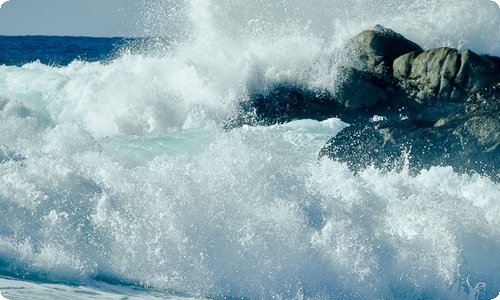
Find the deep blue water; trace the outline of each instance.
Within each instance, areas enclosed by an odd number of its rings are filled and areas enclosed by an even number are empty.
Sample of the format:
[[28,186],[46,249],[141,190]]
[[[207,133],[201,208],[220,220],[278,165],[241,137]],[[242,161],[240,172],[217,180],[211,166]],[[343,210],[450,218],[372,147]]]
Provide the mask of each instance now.
[[90,62],[104,61],[116,58],[120,50],[137,42],[140,39],[116,37],[109,38],[93,37],[29,36],[0,36],[0,65],[20,66],[27,63],[33,62],[38,60],[43,64],[54,66],[65,66],[74,60],[78,60]]

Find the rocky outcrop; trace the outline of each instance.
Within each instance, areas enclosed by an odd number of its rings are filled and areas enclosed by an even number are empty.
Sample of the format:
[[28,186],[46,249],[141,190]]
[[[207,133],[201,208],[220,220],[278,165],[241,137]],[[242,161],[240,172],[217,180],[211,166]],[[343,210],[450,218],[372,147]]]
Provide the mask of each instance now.
[[256,92],[250,91],[248,97],[247,101],[242,102],[240,111],[237,115],[226,122],[225,126],[229,129],[240,126],[244,124],[261,125],[269,125],[279,123],[284,123],[293,120],[307,118],[321,120],[328,118],[341,112],[342,108],[330,93],[326,91],[314,91],[292,83],[282,83],[273,85],[262,91]]
[[[460,52],[455,48],[444,47],[426,50],[392,30],[377,26],[372,30],[365,30],[353,38],[346,46],[344,54],[348,56],[347,63],[338,69],[338,87],[334,93],[322,91],[311,91],[299,86],[283,84],[272,86],[263,93],[250,93],[249,98],[242,106],[243,115],[252,117],[246,119],[240,117],[233,125],[237,126],[244,123],[257,124],[268,124],[288,121],[301,118],[323,119],[331,117],[338,117],[351,124],[328,142],[320,152],[320,156],[346,162],[355,172],[370,165],[386,169],[407,167],[414,172],[433,166],[450,165],[460,172],[478,172],[500,181],[500,58],[478,54],[467,49]],[[384,116],[373,119],[374,115]]]
[[340,105],[348,109],[357,109],[365,107],[372,107],[376,105],[387,101],[390,96],[389,94],[390,82],[386,81],[384,77],[369,71],[362,71],[352,67],[340,67],[340,72],[338,89],[334,96],[340,104]]
[[475,172],[479,174],[489,176],[495,180],[499,180],[500,162],[498,158],[500,153],[500,121],[497,116],[487,115],[479,115],[469,118],[458,115],[454,115],[435,124],[431,125],[410,120],[396,121],[385,121],[370,125],[364,124],[351,125],[329,141],[320,151],[320,156],[325,156],[345,163],[356,172],[372,165],[385,170],[408,168],[413,173],[417,173],[423,169],[427,169],[433,166],[452,166],[456,171],[466,173]]
[[470,50],[465,50],[459,53],[457,49],[443,47],[424,51],[417,45],[391,30],[377,26],[372,30],[367,30],[354,37],[347,47],[352,53],[351,66],[341,67],[340,71],[338,92],[333,96],[345,107],[349,109],[368,109],[378,113],[383,111],[378,107],[387,107],[387,115],[395,114],[389,110],[399,111],[404,107],[409,115],[424,121],[434,122],[454,112],[463,110],[467,98],[476,93],[500,81],[500,58],[479,55]]
[[481,56],[469,50],[465,50],[460,53],[455,49],[443,47],[429,50],[420,53],[416,52],[411,52],[397,58],[394,62],[394,77],[398,79],[408,96],[414,97],[416,101],[425,102],[432,104],[433,101],[445,101],[460,102],[471,93],[476,92],[492,84],[500,79],[499,76],[500,68],[498,64],[492,60]]
[[407,39],[403,36],[389,29],[376,25],[373,30],[366,30],[355,36],[346,46],[346,52],[348,52],[349,58],[354,68],[361,71],[367,71],[384,76],[388,76],[392,73],[393,63],[395,59],[407,53],[414,52],[423,52],[422,48],[413,42]]
[[[460,52],[456,49],[443,47],[429,50],[414,50],[403,54],[394,59],[392,56],[384,60],[377,55],[372,59],[365,59],[369,62],[377,60],[386,63],[392,61],[392,69],[385,69],[382,82],[380,78],[380,68],[370,63],[360,66],[364,73],[363,80],[384,92],[385,97],[381,97],[379,91],[374,92],[371,101],[360,100],[356,102],[373,113],[385,115],[380,121],[359,120],[330,140],[320,152],[320,156],[324,156],[347,163],[350,168],[356,171],[372,165],[384,169],[390,169],[407,167],[413,172],[434,166],[453,166],[456,171],[469,173],[474,172],[489,176],[496,181],[500,179],[500,58],[479,55],[470,50]],[[340,90],[363,87],[355,96],[350,96],[343,105],[351,108],[349,98],[362,97],[369,91],[373,91],[374,87],[358,84],[350,84],[351,79],[343,81],[350,85],[342,86]],[[397,115],[390,109],[385,110],[377,109],[379,105],[397,107],[401,114]],[[374,30],[372,34],[377,34],[378,30]],[[336,95],[343,97],[341,92]]]

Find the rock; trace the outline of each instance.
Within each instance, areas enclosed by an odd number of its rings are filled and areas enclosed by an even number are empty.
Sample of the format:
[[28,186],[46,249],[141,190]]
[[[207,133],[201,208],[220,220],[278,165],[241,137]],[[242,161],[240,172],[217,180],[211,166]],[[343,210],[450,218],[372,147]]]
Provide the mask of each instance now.
[[342,130],[336,137],[329,140],[325,146],[320,150],[319,157],[328,157],[347,164],[350,169],[356,172],[369,166],[374,165],[379,168],[386,169],[392,169],[397,167],[398,161],[401,157],[404,149],[394,144],[392,140],[386,134],[388,133],[375,127],[358,125],[352,125]]
[[299,119],[308,119],[324,120],[340,112],[342,108],[332,95],[326,91],[318,91],[305,88],[295,84],[287,83],[281,83],[270,86],[266,90],[257,92],[250,92],[247,100],[242,103],[240,112],[233,118],[226,122],[226,128],[232,128],[240,126],[244,124],[261,125],[269,125],[279,123],[283,123]]
[[455,84],[461,88],[461,89],[470,93],[476,92],[496,82],[500,81],[500,65],[497,59],[485,56],[481,56],[469,50],[464,50],[461,54],[461,62],[460,69],[457,75],[456,74]]
[[478,91],[490,85],[499,80],[500,69],[495,61],[479,55],[469,50],[465,50],[459,54],[457,50],[452,48],[443,47],[421,52],[422,53],[414,52],[408,53],[397,58],[393,64],[394,76],[400,83],[401,87],[405,90],[408,97],[411,97],[420,102],[431,105],[438,101],[461,102],[470,94]]
[[419,53],[415,52],[409,53],[397,58],[394,62],[394,75],[400,82],[409,97],[414,97],[418,102],[432,104],[432,100],[448,100],[457,98],[461,92],[454,87],[454,79],[459,70],[459,56],[456,49],[448,48],[438,48]]
[[480,56],[469,50],[465,50],[460,55],[456,49],[443,47],[425,51],[416,44],[391,30],[378,25],[374,29],[361,32],[348,43],[344,52],[351,57],[349,65],[338,67],[337,87],[334,92],[312,90],[305,87],[287,82],[276,83],[262,90],[257,91],[249,89],[247,100],[241,103],[239,114],[227,122],[227,127],[230,128],[244,124],[267,124],[280,123],[302,118],[321,119],[337,116],[346,118],[350,121],[358,118],[357,115],[370,115],[369,111],[387,115],[397,116],[401,113],[409,114],[418,119],[435,122],[446,115],[463,109],[469,96],[496,82],[500,82],[499,75],[500,58]]
[[409,120],[395,121],[383,124],[361,124],[349,127],[340,132],[337,136],[329,140],[320,152],[320,157],[328,157],[346,163],[355,173],[371,165],[384,170],[400,170],[405,166],[414,174],[423,169],[427,169],[433,166],[451,166],[458,172],[466,173],[475,172],[479,174],[489,176],[495,180],[499,180],[500,164],[498,157],[500,153],[500,120],[497,118],[478,116],[469,119],[462,116],[455,116],[434,125],[416,123]]
[[[338,67],[338,86],[335,92],[312,90],[300,85],[283,82],[272,85],[261,91],[249,91],[247,100],[241,103],[241,112],[227,123],[227,128],[249,124],[273,124],[308,118],[320,120],[337,116],[351,125],[330,140],[320,151],[320,156],[344,162],[355,172],[372,165],[387,170],[407,168],[413,173],[434,166],[451,166],[458,172],[484,174],[500,182],[500,58],[476,54],[470,50],[465,50],[460,53],[457,49],[446,47],[425,50],[392,30],[377,26],[372,30],[363,31],[351,40],[343,53],[350,56],[346,65]],[[372,119],[374,115],[385,116],[378,121]]]
[[500,112],[500,83],[496,83],[474,93],[471,93],[467,99],[465,108],[467,114],[491,113],[492,112]]
[[335,96],[343,106],[347,108],[356,109],[362,107],[368,107],[373,106],[378,103],[387,101],[388,97],[382,86],[382,79],[370,72],[360,71],[351,67],[344,67],[340,69],[339,78],[340,82],[338,90]]
[[474,116],[468,119],[456,129],[459,132],[464,144],[469,148],[473,147],[471,152],[476,152],[476,150],[480,150],[484,152],[493,152],[498,150],[500,142],[500,118],[496,115],[486,115]]
[[373,30],[366,30],[355,36],[348,44],[346,50],[352,61],[354,68],[363,71],[368,71],[383,75],[390,75],[392,72],[393,61],[398,57],[404,54],[415,51],[424,51],[421,47],[397,33],[377,24]]
[[[327,157],[346,163],[355,173],[371,165],[386,170],[407,168],[413,173],[435,166],[451,166],[458,172],[469,173],[473,172],[488,176],[494,180],[500,181],[500,90],[500,58],[479,55],[470,50],[465,50],[459,53],[457,49],[442,47],[424,51],[406,42],[407,47],[396,46],[399,55],[386,51],[383,45],[388,39],[378,37],[377,30],[361,32],[349,46],[360,49],[353,56],[354,67],[341,69],[339,92],[335,95],[346,110],[343,114],[360,115],[360,112],[388,116],[380,122],[373,122],[368,118],[349,118],[353,123],[327,142],[320,152],[320,157]],[[398,36],[393,44],[401,41],[404,37]],[[392,67],[387,66],[392,62]]]

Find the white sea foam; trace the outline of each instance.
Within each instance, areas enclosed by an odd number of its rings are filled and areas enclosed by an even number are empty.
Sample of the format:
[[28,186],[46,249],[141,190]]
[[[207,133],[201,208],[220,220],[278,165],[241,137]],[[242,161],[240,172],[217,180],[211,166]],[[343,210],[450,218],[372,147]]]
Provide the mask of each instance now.
[[17,273],[29,271],[42,279],[88,284],[88,278],[95,277],[117,282],[141,282],[156,289],[202,296],[219,295],[238,295],[256,298],[279,296],[284,298],[317,297],[334,298],[339,294],[351,299],[410,299],[430,297],[445,299],[466,299],[482,295],[495,295],[500,288],[497,267],[491,261],[500,261],[496,251],[500,237],[497,203],[500,193],[498,185],[483,177],[458,175],[450,168],[434,168],[412,177],[407,174],[369,169],[355,176],[344,165],[328,160],[316,161],[317,149],[343,126],[339,121],[322,122],[304,121],[273,127],[245,127],[228,133],[213,128],[194,141],[202,143],[196,151],[184,152],[194,143],[187,138],[176,145],[170,141],[176,136],[152,137],[153,141],[132,139],[128,150],[124,138],[97,140],[76,124],[59,125],[42,133],[38,141],[30,141],[34,146],[23,151],[23,162],[9,161],[2,164],[1,208],[6,214],[1,220],[1,257],[9,260],[9,271]]
[[[354,34],[378,23],[396,30],[426,47],[442,46],[469,47],[481,53],[500,54],[499,44],[490,42],[499,39],[499,9],[489,1],[327,1],[252,1],[192,0],[168,8],[171,1],[149,2],[150,12],[151,33],[164,33],[176,29],[174,42],[165,49],[162,45],[148,46],[148,53],[138,54],[127,53],[108,63],[72,62],[68,67],[52,67],[35,62],[21,67],[0,67],[0,271],[41,281],[92,284],[97,281],[150,287],[161,292],[204,297],[247,297],[251,299],[493,299],[500,292],[498,203],[500,187],[486,177],[460,175],[448,167],[436,167],[411,177],[408,172],[383,172],[372,167],[355,175],[340,163],[316,158],[320,147],[346,125],[336,118],[323,121],[304,120],[273,126],[246,126],[228,131],[221,128],[222,121],[233,114],[249,89],[263,89],[273,82],[289,81],[313,88],[334,89],[336,52]],[[172,20],[181,22],[172,27]]]
[[[3,291],[0,294],[0,300],[13,300],[17,299],[30,300],[44,300],[48,299],[55,300],[65,300],[69,299],[80,300],[88,300],[92,299],[107,300],[118,300],[122,299],[139,300],[143,300],[166,299],[164,295],[145,291],[128,289],[128,288],[101,283],[92,287],[74,286],[70,286],[62,284],[46,283],[26,281],[21,281],[8,277],[0,276],[0,285]],[[171,296],[167,299],[176,300],[189,300],[193,298]]]

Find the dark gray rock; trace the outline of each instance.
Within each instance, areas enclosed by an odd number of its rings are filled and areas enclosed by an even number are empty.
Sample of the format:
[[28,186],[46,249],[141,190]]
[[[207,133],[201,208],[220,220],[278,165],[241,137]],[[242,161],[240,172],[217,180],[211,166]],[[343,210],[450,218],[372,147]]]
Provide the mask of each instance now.
[[468,119],[459,126],[456,131],[463,141],[462,143],[468,148],[472,148],[473,152],[478,149],[481,152],[497,152],[498,153],[500,141],[500,117],[497,115],[488,114],[486,115],[477,115]]
[[261,125],[268,125],[288,122],[293,120],[310,118],[309,119],[323,120],[337,114],[343,109],[331,94],[326,91],[308,89],[298,85],[290,83],[282,83],[273,85],[262,91],[250,91],[247,99],[241,103],[241,110],[236,116],[227,121],[225,125],[228,129],[240,126],[244,124]]
[[248,99],[242,102],[239,115],[228,122],[230,128],[244,124],[267,124],[280,123],[302,118],[321,119],[337,116],[346,117],[350,120],[357,119],[356,115],[374,113],[395,116],[403,113],[426,122],[434,122],[450,114],[464,110],[467,100],[477,94],[500,81],[500,58],[479,55],[469,50],[465,50],[460,53],[456,49],[444,47],[424,51],[420,46],[389,29],[378,25],[373,29],[364,31],[357,35],[349,42],[344,50],[343,55],[348,55],[347,65],[338,67],[337,90],[332,93],[325,91],[316,91],[288,82],[277,83],[258,91],[249,88]]
[[476,114],[485,113],[500,112],[500,83],[496,83],[474,93],[471,93],[467,99],[465,108],[467,114]]
[[465,50],[459,54],[457,50],[452,48],[443,47],[421,52],[414,52],[408,53],[397,58],[393,64],[394,76],[408,96],[413,98],[417,101],[431,105],[438,101],[462,102],[470,94],[481,90],[499,80],[500,70],[499,66],[495,61],[477,54],[469,50]]
[[454,83],[455,77],[459,70],[459,56],[456,49],[448,48],[437,48],[419,53],[413,52],[406,54],[398,58],[394,62],[394,77],[399,80],[401,85],[406,91],[407,95],[422,103],[432,104],[433,100],[437,101],[442,100],[457,99],[461,91],[455,88]]
[[455,84],[461,88],[461,89],[470,93],[476,92],[496,82],[500,81],[500,66],[496,59],[486,56],[481,56],[469,50],[464,50],[461,54],[461,62],[460,69],[455,80]]
[[378,24],[373,30],[366,30],[355,36],[348,44],[346,48],[349,57],[353,64],[353,67],[361,71],[370,71],[384,76],[392,74],[392,66],[395,59],[404,54],[415,51],[424,51],[421,47],[397,33]]
[[[500,182],[500,58],[479,55],[470,50],[460,52],[456,49],[445,47],[427,50],[406,48],[397,45],[403,38],[399,37],[384,46],[389,47],[395,45],[394,49],[404,49],[397,58],[380,44],[389,41],[378,37],[376,30],[364,32],[354,38],[350,46],[356,45],[359,51],[354,53],[354,68],[342,70],[338,96],[338,101],[352,114],[359,115],[359,111],[388,116],[383,121],[374,123],[367,118],[349,118],[354,122],[329,141],[320,151],[320,157],[325,156],[345,163],[355,172],[372,165],[385,170],[407,167],[414,173],[435,166],[452,166],[456,171],[466,173],[477,172]],[[401,113],[396,115],[394,107]],[[392,68],[387,66],[392,61]]]
[[479,174],[489,176],[495,180],[500,180],[500,162],[498,158],[500,154],[500,121],[498,117],[486,116],[476,116],[472,118],[466,118],[456,115],[432,125],[407,120],[387,122],[383,122],[379,124],[357,124],[346,128],[335,137],[329,140],[320,152],[320,157],[326,157],[346,163],[355,173],[371,165],[384,170],[400,170],[405,166],[414,174],[423,169],[427,169],[433,166],[452,166],[456,172],[468,173],[475,172]]
[[[484,174],[500,182],[500,58],[480,55],[468,50],[459,53],[457,49],[445,47],[432,49],[425,51],[417,45],[391,30],[377,25],[373,30],[365,30],[350,41],[342,55],[349,55],[346,65],[338,69],[338,89],[333,93],[312,90],[295,84],[285,83],[274,84],[261,91],[249,90],[248,99],[241,104],[241,112],[227,123],[228,128],[249,124],[272,124],[307,118],[320,120],[337,116],[351,125],[343,130],[321,149],[320,156],[344,162],[355,172],[372,165],[387,170],[407,168],[414,173],[433,166],[451,166],[459,172]],[[382,122],[373,122],[370,118],[375,115],[385,116]]]
[[351,67],[344,67],[340,69],[339,81],[340,81],[338,90],[335,96],[342,105],[347,108],[354,109],[362,107],[371,107],[378,103],[387,101],[388,97],[382,83],[382,78],[370,72],[360,71]]

